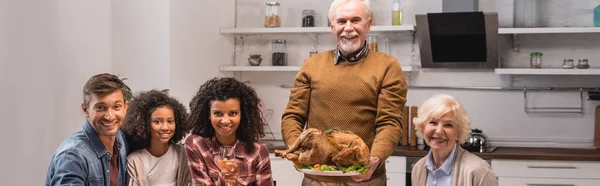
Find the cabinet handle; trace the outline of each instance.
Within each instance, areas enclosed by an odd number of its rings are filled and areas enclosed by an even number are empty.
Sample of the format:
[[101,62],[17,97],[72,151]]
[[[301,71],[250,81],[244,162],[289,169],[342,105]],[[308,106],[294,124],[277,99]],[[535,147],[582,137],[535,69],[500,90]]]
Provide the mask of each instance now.
[[385,160],[385,163],[390,163],[390,161],[389,160]]
[[528,186],[576,186],[573,184],[525,184]]
[[577,169],[577,167],[573,166],[527,166],[528,168],[537,169]]

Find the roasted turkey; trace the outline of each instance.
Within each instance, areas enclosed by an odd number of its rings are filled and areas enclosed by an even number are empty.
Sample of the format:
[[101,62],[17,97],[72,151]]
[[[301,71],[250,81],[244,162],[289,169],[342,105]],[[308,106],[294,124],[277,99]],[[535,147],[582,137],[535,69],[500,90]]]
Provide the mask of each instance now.
[[289,160],[296,164],[308,165],[323,164],[341,166],[347,166],[355,164],[358,164],[366,166],[369,161],[370,156],[368,147],[362,139],[357,135],[349,131],[335,129],[331,129],[324,132],[318,129],[310,128],[300,134],[297,140],[286,150],[275,150],[275,155]]

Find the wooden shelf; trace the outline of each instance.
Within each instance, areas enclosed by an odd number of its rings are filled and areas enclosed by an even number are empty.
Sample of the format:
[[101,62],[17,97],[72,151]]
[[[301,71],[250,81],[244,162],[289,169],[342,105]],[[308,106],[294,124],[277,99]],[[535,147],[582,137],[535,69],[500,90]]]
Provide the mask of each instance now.
[[[300,70],[301,66],[220,66],[219,70],[223,72],[296,72]],[[417,71],[417,69],[412,67],[413,66],[402,66],[403,73],[404,72],[410,72]]]
[[542,69],[520,68],[496,68],[495,71],[496,74],[507,75],[600,75],[600,68],[584,69],[561,69],[557,68],[547,69]]
[[[331,33],[331,28],[327,27],[281,27],[279,28],[221,28],[220,31],[221,34],[291,34],[312,33]],[[391,32],[412,31],[416,30],[414,25],[400,25],[398,26],[371,26],[371,32]]]
[[600,27],[539,27],[537,28],[499,28],[498,34],[550,34],[571,33],[600,33]]

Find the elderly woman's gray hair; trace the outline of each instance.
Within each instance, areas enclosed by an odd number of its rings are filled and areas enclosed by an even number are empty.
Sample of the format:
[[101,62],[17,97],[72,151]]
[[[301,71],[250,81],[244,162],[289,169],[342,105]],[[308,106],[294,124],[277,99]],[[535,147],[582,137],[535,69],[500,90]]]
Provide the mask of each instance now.
[[365,0],[334,0],[330,6],[328,14],[329,22],[334,21],[334,19],[336,12],[337,8],[341,5],[352,1],[361,1],[367,6],[364,6],[366,15],[364,15],[370,19],[371,19],[371,10],[369,6]]
[[418,116],[413,119],[413,123],[416,130],[416,132],[419,136],[423,136],[423,130],[426,123],[432,120],[438,120],[446,114],[451,113],[454,115],[453,120],[459,134],[459,143],[462,144],[470,136],[471,128],[471,120],[462,104],[458,100],[451,96],[446,94],[437,94],[425,101],[418,111]]

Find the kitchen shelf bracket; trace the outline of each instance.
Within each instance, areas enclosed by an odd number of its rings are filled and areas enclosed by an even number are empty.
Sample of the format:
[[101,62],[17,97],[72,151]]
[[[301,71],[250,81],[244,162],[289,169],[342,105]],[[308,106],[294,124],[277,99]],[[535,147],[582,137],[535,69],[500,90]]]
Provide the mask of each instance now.
[[[584,99],[583,92],[584,92],[583,88],[579,88],[580,98],[580,102],[579,107],[533,107],[529,106],[528,102],[527,91],[527,87],[525,87],[524,89],[523,87],[524,97],[524,111],[529,114],[534,113],[576,113],[583,114],[584,112]],[[551,86],[548,90],[554,90]]]

